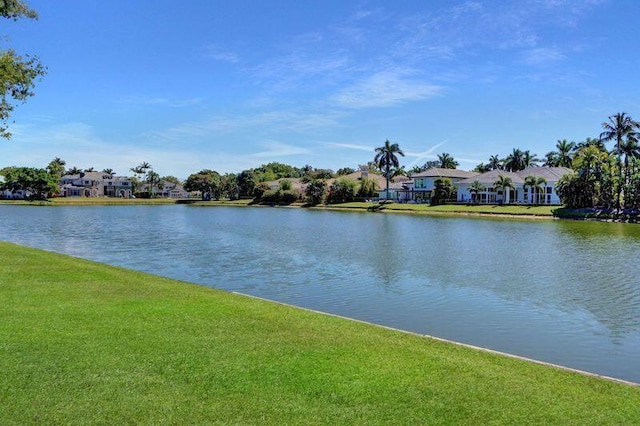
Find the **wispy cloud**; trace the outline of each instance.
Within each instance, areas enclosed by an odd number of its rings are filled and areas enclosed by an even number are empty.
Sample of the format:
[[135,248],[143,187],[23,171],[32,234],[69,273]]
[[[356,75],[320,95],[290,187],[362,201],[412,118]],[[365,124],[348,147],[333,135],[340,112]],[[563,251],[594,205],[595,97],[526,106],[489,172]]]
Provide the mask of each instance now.
[[301,147],[279,142],[275,141],[272,141],[261,144],[266,150],[255,153],[249,155],[252,157],[271,159],[275,159],[283,157],[301,155],[309,155],[313,152],[306,148]]
[[236,64],[240,63],[240,58],[238,54],[234,52],[226,50],[214,45],[209,45],[203,50],[202,57],[211,59],[222,62],[226,62],[232,64]]
[[408,70],[396,69],[381,71],[362,79],[350,87],[346,87],[331,97],[331,101],[341,107],[354,109],[392,106],[412,101],[419,101],[436,96],[443,91],[441,87],[421,81],[414,77],[414,73]]
[[528,65],[542,67],[552,65],[556,63],[565,59],[565,55],[557,48],[541,48],[529,49],[523,53],[523,62]]
[[338,148],[344,148],[358,150],[362,151],[373,152],[374,148],[371,146],[355,144],[345,143],[327,143],[326,145],[327,147]]
[[122,103],[138,106],[155,106],[177,108],[189,107],[203,102],[203,98],[174,99],[162,97],[138,96],[130,96],[121,100]]
[[414,157],[414,161],[410,162],[408,166],[411,167],[423,162],[423,160],[428,159],[433,159],[437,158],[437,155],[433,155],[433,152],[441,146],[445,144],[448,141],[446,140],[438,143],[434,145],[425,151],[417,153],[405,152],[406,157]]

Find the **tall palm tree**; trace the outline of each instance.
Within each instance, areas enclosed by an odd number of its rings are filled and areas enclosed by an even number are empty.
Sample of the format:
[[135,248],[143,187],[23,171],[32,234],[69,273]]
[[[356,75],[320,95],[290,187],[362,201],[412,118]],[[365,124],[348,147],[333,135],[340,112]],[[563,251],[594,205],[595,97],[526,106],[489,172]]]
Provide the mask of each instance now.
[[558,156],[557,157],[557,166],[570,168],[573,158],[572,154],[576,146],[575,142],[569,142],[565,139],[557,141],[556,146]]
[[389,200],[389,183],[394,169],[399,168],[399,162],[397,156],[398,155],[404,156],[404,152],[402,151],[397,143],[392,143],[387,139],[382,147],[375,148],[376,154],[374,158],[374,162],[383,173],[386,179],[386,199]]
[[506,204],[510,202],[509,197],[509,193],[508,189],[515,189],[515,188],[510,177],[503,175],[499,175],[497,180],[494,183],[494,187],[497,189],[502,189],[503,193],[503,203]]
[[541,204],[541,196],[544,191],[545,186],[547,182],[545,178],[541,177],[537,177],[532,175],[529,175],[524,178],[524,182],[523,187],[530,187],[531,191],[531,203],[534,204],[534,194],[538,195],[537,196],[537,203]]
[[523,170],[529,167],[536,166],[537,166],[540,161],[536,154],[531,154],[530,150],[525,150],[522,155],[522,160],[520,166],[523,168],[519,170]]
[[437,156],[438,158],[439,165],[437,165],[441,168],[450,169],[455,169],[459,164],[450,154],[446,153],[442,153]]
[[637,130],[640,124],[632,119],[623,112],[608,117],[610,122],[604,122],[602,125],[604,131],[599,136],[601,141],[605,142],[615,140],[616,144],[613,151],[617,154],[617,158],[619,173],[619,178],[617,186],[617,194],[616,198],[617,210],[619,211],[621,207],[621,196],[623,184],[622,157],[623,151],[622,150],[624,139],[637,142],[640,135]]
[[470,193],[474,194],[475,196],[475,201],[479,203],[479,199],[478,194],[481,192],[485,192],[486,188],[480,181],[476,180],[474,180],[470,185],[468,189]]
[[500,156],[496,155],[491,155],[493,156],[490,156],[488,164],[491,170],[499,170],[503,169],[503,160],[498,157]]
[[504,161],[504,170],[513,172],[521,170],[527,167],[524,164],[524,152],[517,148],[514,148],[511,154],[510,153]]

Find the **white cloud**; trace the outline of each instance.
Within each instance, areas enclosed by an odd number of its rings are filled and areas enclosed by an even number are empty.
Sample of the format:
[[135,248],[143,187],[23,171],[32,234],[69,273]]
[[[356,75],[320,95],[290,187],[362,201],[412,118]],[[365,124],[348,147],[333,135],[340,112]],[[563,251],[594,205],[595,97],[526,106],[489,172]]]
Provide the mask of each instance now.
[[121,99],[123,103],[139,106],[156,106],[177,108],[189,107],[201,103],[203,98],[174,99],[160,97],[138,96],[131,96]]
[[565,59],[565,55],[559,50],[555,48],[536,48],[525,51],[523,55],[523,62],[528,65],[541,67],[551,65]]
[[400,69],[381,71],[363,79],[351,86],[343,89],[331,97],[331,101],[341,107],[356,109],[376,107],[387,107],[409,102],[424,100],[438,95],[442,91],[441,87],[411,78],[411,72]]
[[265,148],[265,150],[257,153],[250,154],[251,157],[271,159],[288,156],[305,155],[310,155],[311,153],[310,149],[274,141],[262,143],[261,145]]

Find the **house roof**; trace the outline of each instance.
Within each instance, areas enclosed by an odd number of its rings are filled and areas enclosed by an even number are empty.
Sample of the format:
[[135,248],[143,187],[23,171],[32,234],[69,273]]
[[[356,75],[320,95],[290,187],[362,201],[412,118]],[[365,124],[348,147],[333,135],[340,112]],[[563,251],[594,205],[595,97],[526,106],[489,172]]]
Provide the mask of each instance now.
[[498,180],[498,176],[503,175],[511,178],[513,184],[524,184],[524,178],[530,175],[538,177],[543,177],[548,182],[557,182],[563,175],[574,172],[570,169],[565,167],[544,167],[532,167],[516,172],[510,172],[502,170],[493,170],[468,179],[460,180],[458,184],[470,184],[477,180],[484,185],[492,185]]
[[463,170],[455,169],[438,168],[434,167],[426,170],[422,172],[412,175],[412,178],[427,177],[434,177],[457,178],[464,179],[473,177],[479,174],[476,172],[472,172]]
[[564,175],[569,174],[574,172],[570,169],[565,167],[530,167],[521,171],[517,172],[523,179],[527,176],[531,175],[537,177],[542,177],[548,182],[556,182]]
[[512,183],[524,184],[524,179],[514,172],[510,172],[502,170],[493,170],[469,178],[458,181],[458,184],[470,184],[474,182],[474,181],[478,181],[484,185],[488,185],[492,186],[499,178],[499,176],[505,176],[511,178]]

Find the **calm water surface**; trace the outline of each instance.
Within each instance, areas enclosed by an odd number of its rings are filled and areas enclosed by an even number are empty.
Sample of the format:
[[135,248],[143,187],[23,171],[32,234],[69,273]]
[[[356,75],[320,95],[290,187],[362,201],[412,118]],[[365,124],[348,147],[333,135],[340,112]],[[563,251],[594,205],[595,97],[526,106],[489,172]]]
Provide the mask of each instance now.
[[56,207],[0,206],[0,239],[232,291],[236,291],[314,309],[489,348],[637,382],[640,376],[640,225],[555,221],[526,221],[327,212],[280,208],[202,208],[186,206],[80,206]]

